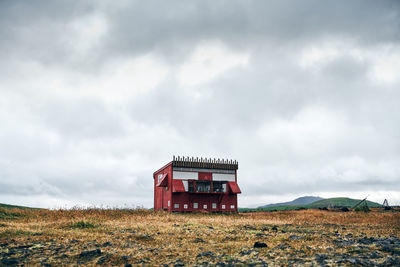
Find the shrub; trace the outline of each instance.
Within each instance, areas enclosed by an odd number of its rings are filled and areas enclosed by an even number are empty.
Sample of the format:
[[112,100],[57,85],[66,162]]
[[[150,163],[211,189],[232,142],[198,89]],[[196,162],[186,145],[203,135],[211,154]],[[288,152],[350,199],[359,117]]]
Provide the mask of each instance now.
[[361,205],[357,207],[356,206],[355,211],[360,212],[369,212],[370,210],[367,205]]
[[79,222],[76,222],[71,225],[70,224],[70,228],[76,229],[80,229],[95,228],[95,225],[89,222],[81,221],[77,221]]
[[0,219],[15,219],[19,217],[22,217],[23,215],[23,214],[4,209],[0,209]]

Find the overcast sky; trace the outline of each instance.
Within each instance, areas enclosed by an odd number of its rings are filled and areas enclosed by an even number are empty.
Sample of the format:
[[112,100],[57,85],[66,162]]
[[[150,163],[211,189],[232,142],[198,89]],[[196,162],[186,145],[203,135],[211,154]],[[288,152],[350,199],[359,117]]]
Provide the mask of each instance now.
[[143,206],[149,208],[153,205],[153,172],[171,160],[173,155],[235,159],[239,161],[238,182],[242,192],[238,200],[241,208],[289,200],[304,195],[365,198],[382,203],[386,197],[390,204],[400,204],[400,1],[90,1],[3,1],[0,8],[0,203],[52,208],[95,205],[112,206]]

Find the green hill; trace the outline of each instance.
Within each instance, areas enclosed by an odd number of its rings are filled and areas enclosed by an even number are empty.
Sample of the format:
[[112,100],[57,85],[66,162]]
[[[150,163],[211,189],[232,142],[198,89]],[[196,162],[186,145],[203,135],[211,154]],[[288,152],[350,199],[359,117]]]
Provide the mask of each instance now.
[[[286,205],[270,207],[262,208],[253,208],[255,209],[247,208],[239,208],[239,212],[266,211],[278,211],[287,210],[310,209],[314,209],[334,207],[343,207],[352,208],[362,200],[347,198],[328,198],[330,199],[325,199],[314,202],[309,204],[303,205]],[[366,200],[368,205],[370,208],[376,207],[382,207],[381,204]]]
[[316,202],[317,201],[322,200],[324,199],[320,197],[310,196],[302,196],[304,197],[300,197],[288,202],[279,203],[275,203],[266,205],[264,205],[257,208],[267,208],[271,207],[284,206],[289,205],[287,206],[300,205],[305,205]]
[[[343,207],[352,208],[362,200],[347,198],[330,198],[328,199],[320,200],[307,205],[306,204],[307,208],[320,208],[339,207]],[[367,200],[368,207],[374,208],[375,207],[380,207],[383,205],[370,201]]]
[[22,206],[13,205],[5,204],[0,203],[0,208],[11,209],[36,209],[38,208],[33,208]]

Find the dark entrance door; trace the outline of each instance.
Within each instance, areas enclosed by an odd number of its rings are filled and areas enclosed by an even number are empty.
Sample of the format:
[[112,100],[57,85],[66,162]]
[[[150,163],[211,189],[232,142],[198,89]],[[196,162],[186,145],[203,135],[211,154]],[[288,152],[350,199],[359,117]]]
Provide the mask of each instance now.
[[162,190],[163,188],[162,193],[162,209],[167,210],[168,208],[167,203],[168,205],[167,200],[167,191],[168,187],[163,187]]

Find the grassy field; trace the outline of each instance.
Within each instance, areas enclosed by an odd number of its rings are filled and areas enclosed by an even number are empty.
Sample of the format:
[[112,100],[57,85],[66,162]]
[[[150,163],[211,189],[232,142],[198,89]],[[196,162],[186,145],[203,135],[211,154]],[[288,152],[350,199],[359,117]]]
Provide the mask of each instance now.
[[170,266],[215,265],[287,265],[321,265],[325,264],[341,266],[364,265],[400,265],[400,212],[375,210],[368,213],[360,212],[337,212],[318,210],[285,211],[236,214],[177,214],[145,210],[103,210],[99,209],[49,210],[10,209],[0,208],[0,265],[17,265],[21,264],[54,265],[80,264],[87,265],[144,265],[149,266],[166,264]]

